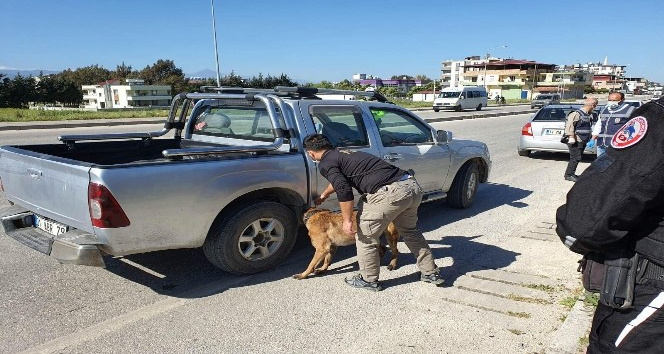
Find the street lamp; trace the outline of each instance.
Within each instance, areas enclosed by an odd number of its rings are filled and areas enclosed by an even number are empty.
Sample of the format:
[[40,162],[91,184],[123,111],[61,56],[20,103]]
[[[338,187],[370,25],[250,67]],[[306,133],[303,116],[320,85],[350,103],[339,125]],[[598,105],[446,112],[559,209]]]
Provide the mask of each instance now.
[[[485,89],[487,88],[487,76],[486,78],[487,70],[487,64],[489,60],[490,56],[489,50],[487,50],[487,53],[485,58],[484,69],[484,76],[483,80]],[[502,46],[495,47],[492,49],[507,48],[507,45],[500,45]]]
[[214,11],[214,0],[211,0],[211,1],[212,23],[213,27],[214,51],[215,50],[216,72],[217,87],[221,87],[220,80],[220,71],[219,67],[218,50],[216,32],[216,27]]

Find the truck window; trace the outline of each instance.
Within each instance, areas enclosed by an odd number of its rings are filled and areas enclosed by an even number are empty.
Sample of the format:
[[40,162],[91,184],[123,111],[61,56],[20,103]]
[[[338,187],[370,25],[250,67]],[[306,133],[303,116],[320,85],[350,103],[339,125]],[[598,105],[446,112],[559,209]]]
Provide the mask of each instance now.
[[202,110],[194,119],[193,126],[193,134],[221,137],[228,137],[247,140],[270,141],[274,141],[275,137],[274,130],[268,114],[265,108],[257,106],[245,107],[219,106],[220,107],[206,106]]
[[390,147],[390,146],[409,145],[425,143],[433,143],[433,137],[429,128],[411,116],[406,113],[401,111],[382,108],[371,108],[371,112],[377,124],[378,129],[383,146]]
[[356,106],[345,106],[331,105],[327,106],[321,105],[312,105],[309,109],[309,113],[313,119],[313,123],[316,127],[317,131],[326,136],[332,143],[336,147],[365,147],[369,145],[367,135],[366,128],[363,121],[361,110]]

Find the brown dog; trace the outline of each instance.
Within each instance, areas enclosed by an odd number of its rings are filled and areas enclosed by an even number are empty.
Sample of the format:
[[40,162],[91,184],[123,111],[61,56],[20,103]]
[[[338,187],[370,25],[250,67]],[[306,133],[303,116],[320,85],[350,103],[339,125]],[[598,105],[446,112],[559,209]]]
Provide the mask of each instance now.
[[[329,210],[316,208],[315,207],[307,210],[304,215],[304,223],[308,230],[308,234],[315,249],[315,253],[307,269],[302,273],[292,276],[297,279],[305,279],[310,273],[318,274],[327,270],[330,264],[337,247],[351,245],[355,243],[355,237],[347,235],[343,230],[343,222],[341,213],[334,213]],[[384,233],[387,239],[391,252],[391,260],[387,268],[392,271],[397,268],[397,259],[398,255],[397,244],[399,236],[394,224],[390,223]],[[381,260],[386,252],[385,246],[381,245],[379,250]],[[353,211],[353,221],[355,223],[357,212]],[[324,264],[319,268],[315,268],[322,260]]]

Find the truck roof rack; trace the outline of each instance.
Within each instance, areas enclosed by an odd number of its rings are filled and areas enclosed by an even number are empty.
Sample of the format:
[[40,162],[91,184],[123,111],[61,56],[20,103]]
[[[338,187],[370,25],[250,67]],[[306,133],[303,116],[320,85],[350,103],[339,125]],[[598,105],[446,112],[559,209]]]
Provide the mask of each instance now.
[[202,86],[199,88],[204,92],[211,92],[231,94],[249,94],[256,93],[273,94],[278,96],[287,97],[295,99],[321,99],[316,94],[327,94],[348,95],[365,97],[371,100],[375,100],[379,102],[392,103],[385,96],[378,92],[372,91],[368,92],[362,91],[343,90],[298,86],[294,87],[282,86],[277,86],[273,89],[244,88],[240,87],[228,87]]

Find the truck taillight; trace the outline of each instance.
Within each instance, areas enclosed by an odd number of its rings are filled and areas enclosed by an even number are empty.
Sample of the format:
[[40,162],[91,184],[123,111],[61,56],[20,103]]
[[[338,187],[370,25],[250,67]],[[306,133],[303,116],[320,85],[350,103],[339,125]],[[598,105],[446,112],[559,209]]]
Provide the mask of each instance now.
[[95,183],[89,183],[88,192],[88,197],[90,216],[93,226],[101,228],[112,228],[125,227],[130,225],[130,221],[121,207],[115,198],[105,186]]
[[532,136],[533,136],[532,130],[531,123],[527,123],[527,124],[523,126],[521,134],[523,135]]

